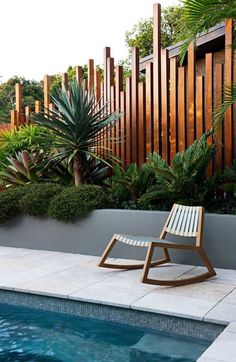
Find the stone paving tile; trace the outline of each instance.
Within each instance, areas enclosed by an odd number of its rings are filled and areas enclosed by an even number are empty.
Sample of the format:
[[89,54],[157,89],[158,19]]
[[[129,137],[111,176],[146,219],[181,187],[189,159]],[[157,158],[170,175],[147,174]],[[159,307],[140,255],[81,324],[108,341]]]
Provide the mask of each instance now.
[[[224,303],[223,301],[219,303],[213,308],[204,316],[204,320],[209,322],[227,324],[231,322],[235,322],[236,320],[236,305],[234,304]],[[235,360],[236,362],[236,357]]]
[[236,287],[231,293],[226,296],[223,300],[224,303],[227,303],[236,305]]

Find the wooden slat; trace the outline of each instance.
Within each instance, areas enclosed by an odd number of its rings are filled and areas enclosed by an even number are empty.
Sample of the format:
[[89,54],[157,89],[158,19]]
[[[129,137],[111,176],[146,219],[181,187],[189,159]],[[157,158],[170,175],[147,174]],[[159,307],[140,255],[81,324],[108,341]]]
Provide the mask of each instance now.
[[50,101],[50,77],[47,75],[45,75],[44,78],[43,86],[44,98],[44,114],[46,115],[48,114],[48,110]]
[[149,62],[146,66],[146,151],[147,155],[152,152],[153,152],[153,63]]
[[162,71],[161,80],[161,113],[162,133],[162,156],[168,163],[169,161],[169,62],[168,53],[167,49],[163,49],[161,53],[161,67]]
[[[219,63],[215,65],[215,107],[216,109],[220,106],[222,102],[223,82],[223,64]],[[218,149],[215,158],[215,168],[216,170],[221,172],[223,167],[223,156],[222,147],[223,139],[222,126],[221,128],[220,135],[217,136],[216,140],[218,144]]]
[[22,122],[22,85],[20,83],[16,83],[15,86],[15,92],[16,104],[17,120],[17,124],[15,125],[19,126]]
[[28,124],[30,123],[29,117],[30,115],[30,106],[26,106],[25,109],[25,123]]
[[100,102],[101,98],[102,94],[101,96],[101,71],[99,70],[97,70],[95,74],[95,97],[97,102]]
[[66,73],[62,73],[62,90],[64,91],[68,90],[68,74]]
[[89,59],[88,62],[88,90],[89,94],[92,94],[94,90],[94,61],[93,59]]
[[[121,102],[120,98],[121,92],[123,89],[123,67],[118,65],[116,67],[116,82],[115,80],[116,88],[116,112],[120,112]],[[119,119],[114,129],[114,133],[117,137],[121,138],[121,119]],[[117,157],[121,157],[121,149],[124,141],[121,140],[122,143],[117,142],[116,145],[115,153]],[[117,135],[117,130],[120,130],[120,134]]]
[[[115,98],[114,94],[115,90],[113,86],[114,86],[114,58],[107,58],[107,102],[109,102],[109,106],[108,106],[110,114],[111,112],[112,114],[112,109],[115,110]],[[112,129],[108,136],[106,142],[106,147],[111,150],[114,149],[114,142],[112,146],[112,142],[111,139],[113,130]],[[113,94],[111,94],[111,89],[113,92]]]
[[138,154],[138,146],[139,148],[138,141],[138,92],[139,70],[139,50],[137,47],[133,47],[131,55],[132,59],[132,78],[131,76],[132,82],[132,129],[132,143],[131,147],[132,151],[131,158],[133,163],[139,163]]
[[103,53],[104,72],[104,101],[106,104],[107,100],[108,85],[107,78],[107,60],[110,56],[110,49],[109,47],[105,47]]
[[[226,87],[231,85],[233,80],[232,73],[232,49],[233,27],[233,20],[231,19],[227,19],[226,21],[225,34],[225,85]],[[232,139],[233,135],[232,116],[232,107],[229,107],[226,112],[225,115],[225,121],[224,119],[225,125],[224,145],[225,155],[224,153],[225,161],[225,165],[231,165],[232,161],[232,152],[233,144]]]
[[[205,131],[209,131],[212,127],[213,107],[213,58],[212,53],[207,53],[205,56],[205,108]],[[212,174],[213,170],[213,162],[210,162],[208,166],[207,173],[208,177]],[[211,135],[208,139],[208,143],[212,143],[212,138]]]
[[201,137],[204,132],[204,77],[202,76],[197,76],[196,83],[196,137],[199,138]]
[[154,84],[153,97],[153,122],[154,144],[154,149],[157,153],[161,152],[161,121],[160,123],[161,111],[160,87],[161,81],[161,23],[161,8],[160,4],[154,4],[153,7],[153,67],[154,79],[153,86]]
[[125,114],[126,108],[126,102],[125,104],[126,98],[125,93],[126,92],[122,91],[120,93],[120,112],[122,113],[121,120],[121,128],[120,126],[121,132],[121,148],[120,146],[121,152],[120,156],[121,158],[121,165],[124,169],[126,162],[126,141],[125,137],[126,133],[126,118]]
[[170,59],[170,160],[171,162],[178,149],[178,141],[177,143],[178,135],[178,118],[177,114],[178,110],[178,96],[177,92],[178,86],[177,63],[177,59],[178,58],[174,57]]
[[178,72],[178,127],[178,132],[179,138],[178,136],[179,142],[178,149],[180,152],[185,150],[186,146],[186,130],[185,126],[186,122],[186,71],[185,67],[179,67]]
[[193,43],[191,43],[188,50],[188,116],[187,137],[187,145],[189,145],[193,143],[195,138],[195,47]]
[[[116,90],[114,85],[112,85],[110,91],[110,112],[113,113],[115,112],[115,99],[116,93],[115,95]],[[110,138],[109,147],[112,152],[112,154],[117,156],[115,152],[116,148],[115,136],[114,127],[110,130]]]
[[76,79],[80,87],[81,85],[82,87],[82,67],[80,66],[76,66]]
[[[233,159],[236,159],[236,102],[234,102],[233,109]],[[233,83],[236,84],[236,51],[234,48],[233,53]]]
[[132,138],[131,127],[132,107],[132,95],[131,97],[132,92],[131,81],[131,77],[127,77],[126,80],[126,165],[128,165],[132,162],[131,155],[131,150]]
[[41,108],[42,106],[41,101],[37,100],[35,102],[35,112],[36,114],[41,112]]
[[17,127],[17,112],[15,108],[13,111],[12,109],[10,114],[11,116],[11,121],[10,128],[13,129],[16,127]]
[[139,96],[139,100],[138,107],[139,105],[138,114],[139,118],[138,123],[139,134],[138,132],[139,140],[138,145],[139,145],[138,149],[139,157],[138,156],[139,165],[142,165],[146,160],[146,112],[145,108],[146,104],[145,83],[143,82],[139,82],[138,87]]

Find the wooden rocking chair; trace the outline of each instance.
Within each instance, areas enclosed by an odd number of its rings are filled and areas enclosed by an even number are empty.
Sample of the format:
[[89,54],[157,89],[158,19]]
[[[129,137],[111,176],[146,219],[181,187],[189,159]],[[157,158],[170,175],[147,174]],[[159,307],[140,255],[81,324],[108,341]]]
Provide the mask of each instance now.
[[[174,204],[161,233],[158,239],[147,237],[127,236],[129,235],[114,234],[111,240],[107,246],[99,262],[98,266],[103,267],[129,270],[134,269],[143,268],[143,274],[141,280],[144,283],[157,285],[174,286],[185,285],[200,282],[216,275],[216,273],[207,256],[202,246],[202,237],[203,227],[204,211],[203,207],[193,207]],[[175,249],[193,251],[198,253],[208,271],[202,274],[196,276],[183,279],[163,280],[152,279],[148,277],[150,267],[157,266],[171,261],[168,249]],[[105,263],[115,245],[119,241],[133,246],[148,247],[145,263],[131,264],[123,264]],[[183,237],[188,237],[195,238],[195,244],[176,243],[165,240],[166,234],[171,234]],[[165,256],[164,259],[156,261],[152,261],[153,254],[156,247],[163,248]]]

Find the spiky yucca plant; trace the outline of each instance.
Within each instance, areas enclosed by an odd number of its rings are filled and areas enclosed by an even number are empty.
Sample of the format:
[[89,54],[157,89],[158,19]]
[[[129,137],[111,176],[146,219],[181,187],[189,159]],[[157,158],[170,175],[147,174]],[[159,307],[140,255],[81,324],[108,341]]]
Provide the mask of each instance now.
[[57,136],[57,143],[56,147],[57,151],[52,157],[52,161],[62,161],[66,159],[73,162],[74,184],[78,185],[84,182],[83,176],[86,170],[88,157],[101,161],[105,164],[110,165],[102,156],[104,152],[108,157],[113,158],[108,149],[105,148],[103,140],[110,134],[110,129],[113,127],[120,116],[117,112],[109,114],[109,103],[100,108],[95,98],[94,94],[89,94],[74,80],[69,83],[68,91],[59,88],[50,96],[55,107],[55,110],[47,110],[48,114],[45,116],[44,111],[31,116],[32,121],[48,129]]
[[156,153],[151,154],[148,159],[149,167],[155,172],[156,178],[156,186],[149,192],[145,194],[141,198],[143,202],[153,202],[165,199],[186,204],[202,204],[210,190],[212,191],[214,184],[214,178],[208,178],[206,181],[205,174],[207,167],[215,152],[215,146],[208,143],[207,140],[208,135],[203,135],[200,139],[196,140],[193,144],[189,146],[185,152],[177,153],[174,157],[171,166]]

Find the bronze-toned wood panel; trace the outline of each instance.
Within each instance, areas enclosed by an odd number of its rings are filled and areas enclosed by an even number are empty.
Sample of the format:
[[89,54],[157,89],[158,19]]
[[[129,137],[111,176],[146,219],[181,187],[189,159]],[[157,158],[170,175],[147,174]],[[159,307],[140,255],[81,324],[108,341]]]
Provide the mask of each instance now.
[[[227,19],[226,21],[225,34],[225,86],[227,87],[231,86],[233,78],[232,75],[232,51],[233,29],[233,23],[232,19]],[[225,131],[224,136],[224,151],[225,165],[231,165],[232,161],[232,153],[233,143],[232,138],[233,134],[232,115],[232,107],[229,107],[226,112],[225,114],[224,127]]]
[[66,73],[62,73],[62,85],[61,83],[62,87],[63,92],[64,91],[68,90],[68,74]]
[[10,124],[10,128],[13,129],[16,127],[17,127],[17,113],[16,109],[12,109],[14,110],[11,110],[10,115],[10,119],[11,123]]
[[161,67],[162,71],[161,80],[161,108],[162,138],[162,156],[168,163],[169,161],[169,60],[168,53],[167,49],[163,49],[161,52]]
[[195,138],[195,44],[191,43],[188,49],[188,115],[187,136],[187,145],[189,145],[193,143]]
[[30,117],[30,106],[26,106],[25,109],[25,122],[26,124],[30,124],[29,115]]
[[185,150],[186,148],[186,127],[185,129],[186,123],[186,68],[184,67],[179,67],[178,70],[178,136],[179,134],[178,141],[179,139],[178,145],[178,149],[180,152]]
[[161,99],[160,95],[161,91],[160,92],[161,78],[161,4],[154,4],[153,7],[153,75],[153,88],[154,86],[153,93],[153,122],[154,144],[154,149],[157,153],[161,153]]
[[204,77],[202,76],[197,76],[196,81],[196,137],[199,138],[201,137],[204,132]]
[[88,64],[88,90],[89,94],[93,94],[92,93],[94,90],[94,61],[93,59],[89,59]]
[[99,102],[100,104],[101,98],[101,71],[99,70],[97,70],[95,74],[95,96],[96,102]]
[[138,159],[139,161],[139,165],[142,165],[146,160],[146,110],[145,108],[146,104],[145,83],[143,82],[139,82],[138,86],[139,98],[139,108],[138,112],[139,118],[138,123],[139,135],[138,133],[139,139],[138,146],[139,144],[138,151],[139,155]]
[[50,99],[50,78],[47,74],[46,76],[45,74],[43,84],[44,100],[44,114],[47,115],[49,107]]
[[16,126],[19,126],[22,122],[22,84],[20,83],[16,83],[15,86],[15,99],[16,105],[17,119]]
[[104,101],[106,104],[107,100],[108,85],[107,76],[107,71],[108,73],[107,64],[107,60],[110,56],[110,47],[105,47],[103,51],[103,56],[104,72]]
[[42,104],[41,101],[37,100],[35,102],[35,113],[40,113],[41,111]]
[[120,125],[121,123],[120,129],[121,133],[120,142],[121,148],[120,146],[121,152],[121,156],[120,154],[121,161],[121,165],[124,169],[126,165],[126,137],[125,139],[126,133],[126,118],[125,114],[126,106],[126,96],[124,91],[121,91],[120,94],[120,111],[122,115]]
[[178,96],[177,92],[178,86],[177,60],[176,57],[170,59],[170,160],[171,162],[178,149],[178,141],[177,143],[178,135],[178,113],[177,115],[178,109]]
[[132,84],[132,121],[131,128],[132,134],[131,151],[132,149],[131,158],[133,163],[137,162],[138,163],[139,163],[138,154],[138,150],[139,146],[138,141],[138,131],[139,133],[138,126],[138,92],[139,70],[139,49],[135,46],[132,50],[131,56],[132,60],[131,65],[132,63],[132,74],[131,78]]
[[132,107],[132,95],[131,97],[132,92],[131,81],[131,77],[127,77],[126,80],[126,165],[128,165],[132,162],[131,155],[131,150],[132,138],[131,127]]
[[82,84],[82,67],[80,66],[76,66],[76,79],[79,85],[81,86]]
[[[205,120],[205,131],[209,131],[212,127],[213,109],[213,58],[212,53],[207,53],[205,56]],[[213,164],[214,163],[210,162],[207,170],[207,174],[211,176],[213,168]],[[209,143],[212,143],[212,138],[211,135],[208,139]]]
[[[216,109],[220,106],[222,102],[223,90],[223,64],[219,63],[215,65],[215,107]],[[215,158],[215,169],[218,171],[222,171],[223,154],[222,150],[223,140],[222,126],[221,129],[220,134],[216,137],[216,141],[218,144],[218,149]]]
[[[119,65],[117,65],[116,68],[116,75],[115,79],[116,91],[116,112],[120,113],[121,104],[120,95],[121,97],[121,92],[123,89],[123,67]],[[117,134],[117,130],[119,130],[118,135],[119,139],[121,136],[121,120],[120,118],[117,122],[115,127],[114,128],[114,132],[115,136]],[[115,150],[114,150],[117,157],[121,157],[121,151],[123,143],[117,142],[116,141],[116,146]]]
[[146,66],[146,151],[147,155],[152,152],[153,152],[153,63],[149,62]]
[[[110,88],[110,112],[113,113],[115,112],[115,107],[116,107],[115,103],[116,93],[115,95],[116,90],[114,85],[113,84]],[[115,136],[114,126],[110,131],[110,137],[109,148],[113,155],[115,155],[116,147],[116,139],[115,141],[116,135]],[[118,134],[120,130],[118,127]]]

